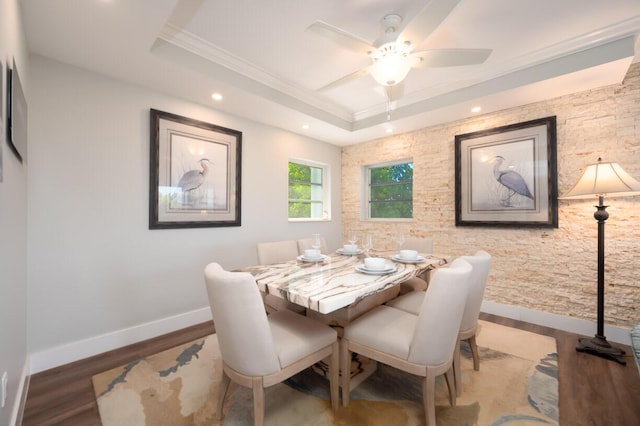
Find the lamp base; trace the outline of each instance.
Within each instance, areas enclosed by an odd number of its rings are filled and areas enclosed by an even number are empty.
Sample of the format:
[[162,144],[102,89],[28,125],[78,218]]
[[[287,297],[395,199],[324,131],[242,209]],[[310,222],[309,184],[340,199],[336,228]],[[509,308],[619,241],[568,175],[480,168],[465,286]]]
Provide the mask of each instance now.
[[610,360],[612,360],[622,365],[626,365],[626,361],[622,357],[625,353],[625,351],[619,348],[612,346],[606,339],[606,337],[597,335],[592,338],[578,338],[578,344],[576,347],[576,351],[580,352],[584,352]]

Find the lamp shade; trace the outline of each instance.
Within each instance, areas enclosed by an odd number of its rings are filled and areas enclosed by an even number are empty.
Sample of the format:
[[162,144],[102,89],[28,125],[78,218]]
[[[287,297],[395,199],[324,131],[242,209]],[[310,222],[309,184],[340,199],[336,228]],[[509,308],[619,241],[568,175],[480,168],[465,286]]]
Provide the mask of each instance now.
[[380,84],[386,86],[392,86],[401,82],[407,75],[411,68],[411,63],[407,52],[397,48],[395,43],[387,43],[379,49],[380,56],[373,58],[374,60],[371,70],[372,77]]
[[607,195],[608,197],[623,196],[630,196],[640,194],[640,183],[624,171],[617,163],[607,162],[603,162],[599,158],[597,163],[588,165],[580,178],[568,192],[559,198],[564,199],[573,199],[588,198]]

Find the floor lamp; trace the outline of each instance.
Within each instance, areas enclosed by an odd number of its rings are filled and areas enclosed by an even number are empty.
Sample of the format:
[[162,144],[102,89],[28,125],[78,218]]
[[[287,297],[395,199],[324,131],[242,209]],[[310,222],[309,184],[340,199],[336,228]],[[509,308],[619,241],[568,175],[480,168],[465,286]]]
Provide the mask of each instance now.
[[640,183],[625,172],[617,163],[604,162],[599,157],[597,163],[588,165],[580,178],[572,188],[559,199],[580,199],[598,197],[599,201],[594,217],[598,222],[598,255],[597,284],[597,334],[592,338],[584,338],[578,339],[577,351],[588,353],[624,364],[627,364],[622,358],[625,352],[621,349],[611,345],[607,340],[604,334],[604,225],[609,215],[604,204],[604,196],[613,197],[640,195]]

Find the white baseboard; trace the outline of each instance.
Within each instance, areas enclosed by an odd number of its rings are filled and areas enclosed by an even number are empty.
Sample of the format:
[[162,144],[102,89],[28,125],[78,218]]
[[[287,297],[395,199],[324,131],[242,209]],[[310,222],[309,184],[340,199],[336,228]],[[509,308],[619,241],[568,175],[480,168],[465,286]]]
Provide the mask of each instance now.
[[[189,312],[82,340],[31,354],[26,367],[31,375],[49,369],[105,352],[211,320],[211,313],[208,307]],[[482,312],[501,316],[584,335],[589,337],[594,335],[596,331],[596,324],[592,322],[558,315],[516,306],[508,305],[487,301],[483,301]],[[630,346],[630,329],[605,325],[605,334],[608,340]]]
[[9,424],[10,425],[20,426],[22,423],[22,418],[26,401],[26,397],[28,389],[29,360],[28,358],[27,358],[25,362],[16,393],[16,398],[13,406]]
[[[502,304],[485,300],[482,304],[481,311],[486,313],[493,314],[530,323],[549,327],[582,335],[592,337],[596,334],[597,326],[595,322],[563,316],[516,306]],[[605,324],[604,329],[604,333],[609,341],[627,345],[630,345],[630,328],[624,328]]]
[[206,307],[182,314],[123,329],[56,347],[30,354],[29,360],[30,368],[30,375],[52,368],[82,359],[125,346],[208,321],[212,319],[210,308]]

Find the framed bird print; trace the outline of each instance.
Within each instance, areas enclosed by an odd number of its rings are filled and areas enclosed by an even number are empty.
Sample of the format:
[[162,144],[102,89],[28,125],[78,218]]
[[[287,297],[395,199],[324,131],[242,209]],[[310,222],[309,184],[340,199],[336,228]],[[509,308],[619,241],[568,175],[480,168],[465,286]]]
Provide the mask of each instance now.
[[516,124],[455,136],[455,222],[457,226],[558,227],[557,198],[556,131],[556,117],[552,116]]
[[150,109],[150,186],[149,229],[213,227],[241,226],[241,154],[242,132],[166,112]]

